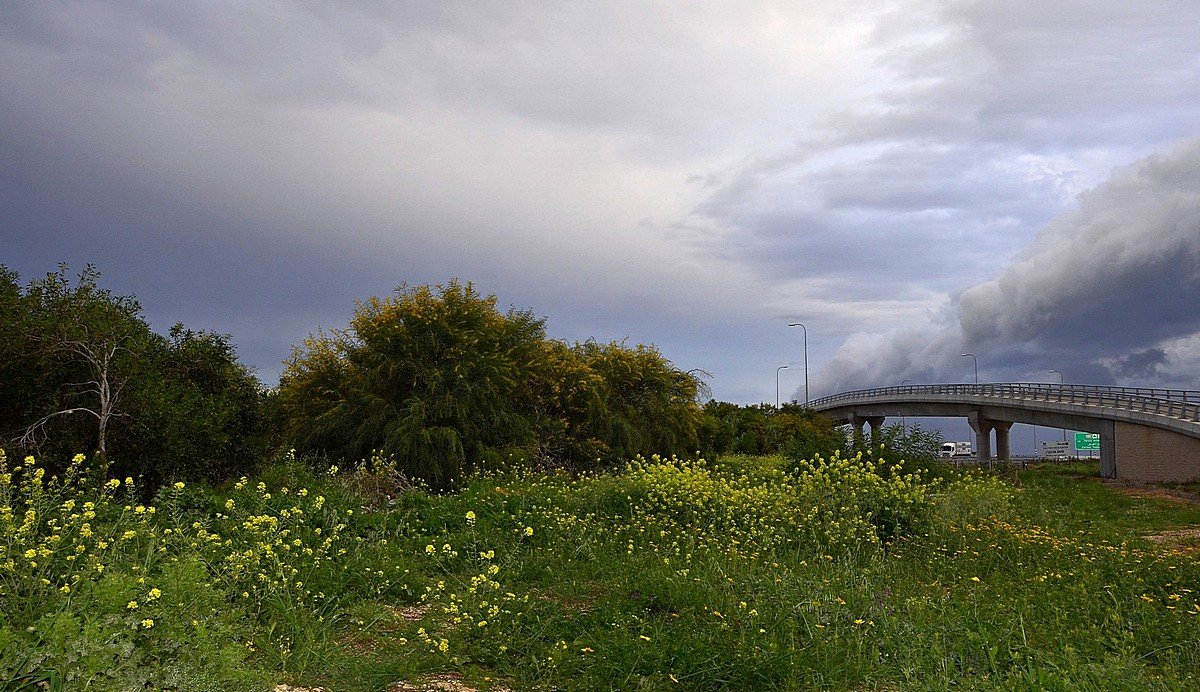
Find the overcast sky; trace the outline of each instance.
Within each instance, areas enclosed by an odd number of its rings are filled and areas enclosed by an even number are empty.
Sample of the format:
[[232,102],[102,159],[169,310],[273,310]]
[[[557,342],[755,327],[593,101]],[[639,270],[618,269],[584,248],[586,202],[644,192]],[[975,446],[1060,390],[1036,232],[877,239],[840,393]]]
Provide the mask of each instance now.
[[0,2],[0,261],[30,280],[64,262],[97,264],[109,288],[138,296],[156,329],[175,323],[231,334],[242,358],[273,384],[290,347],[318,327],[344,327],[357,299],[386,294],[398,285],[469,279],[501,301],[546,316],[552,338],[651,341],[680,367],[709,370],[716,398],[744,403],[773,401],[776,369],[781,364],[783,397],[803,397],[802,322],[807,326],[812,396],[870,385],[971,381],[971,350],[984,381],[1056,381],[1055,368],[1073,382],[1200,387],[1200,5],[1194,0],[810,1],[665,4],[641,2],[52,2]]

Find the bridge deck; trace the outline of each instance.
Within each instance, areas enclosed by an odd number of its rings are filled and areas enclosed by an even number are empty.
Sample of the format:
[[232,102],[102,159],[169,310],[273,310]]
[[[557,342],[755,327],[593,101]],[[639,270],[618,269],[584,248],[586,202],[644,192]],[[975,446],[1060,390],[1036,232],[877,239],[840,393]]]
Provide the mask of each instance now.
[[853,391],[816,399],[808,405],[838,422],[871,423],[873,428],[887,416],[968,417],[980,432],[980,455],[990,455],[990,431],[996,430],[997,450],[1004,459],[1008,456],[1008,428],[1013,423],[1025,423],[1099,433],[1101,437],[1101,467],[1105,475],[1116,476],[1119,455],[1125,457],[1127,469],[1172,466],[1142,474],[1161,476],[1152,480],[1189,480],[1200,477],[1200,391],[1146,388],[1008,383],[1000,384],[943,384],[898,386]]

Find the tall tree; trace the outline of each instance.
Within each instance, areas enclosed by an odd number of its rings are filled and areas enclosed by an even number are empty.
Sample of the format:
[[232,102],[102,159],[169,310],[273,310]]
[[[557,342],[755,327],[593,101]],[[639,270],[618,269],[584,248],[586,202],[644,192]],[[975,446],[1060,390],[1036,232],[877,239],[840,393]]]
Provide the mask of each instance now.
[[280,381],[279,396],[291,441],[300,449],[322,450],[336,457],[358,462],[378,449],[396,457],[403,472],[444,488],[480,462],[505,459],[510,452],[542,463],[584,468],[642,453],[687,453],[696,449],[699,408],[696,403],[697,379],[677,369],[652,346],[588,342],[572,346],[545,338],[544,322],[527,310],[498,311],[496,296],[480,294],[472,284],[454,281],[438,286],[402,287],[392,296],[359,304],[347,330],[316,333],[295,350]]
[[280,381],[280,396],[289,424],[290,437],[300,448],[321,449],[343,459],[362,460],[378,449],[397,456],[405,472],[442,488],[489,455],[499,454],[507,447],[530,447],[533,437],[529,415],[529,383],[534,379],[531,368],[544,337],[544,322],[526,311],[499,312],[495,295],[484,296],[470,283],[450,282],[439,286],[400,287],[393,296],[360,302],[346,331],[319,332],[294,351]]
[[134,299],[115,295],[97,286],[98,272],[89,264],[73,284],[67,277],[67,269],[64,264],[58,271],[31,283],[24,298],[29,308],[20,328],[26,340],[32,344],[48,369],[59,369],[74,374],[73,379],[58,384],[60,398],[55,409],[43,413],[24,428],[16,441],[19,447],[37,449],[47,436],[47,426],[57,418],[81,414],[95,420],[96,450],[102,455],[107,454],[109,426],[114,418],[127,415],[122,409],[122,392],[129,380],[139,351],[144,349],[150,336],[149,328],[139,319],[140,307]]

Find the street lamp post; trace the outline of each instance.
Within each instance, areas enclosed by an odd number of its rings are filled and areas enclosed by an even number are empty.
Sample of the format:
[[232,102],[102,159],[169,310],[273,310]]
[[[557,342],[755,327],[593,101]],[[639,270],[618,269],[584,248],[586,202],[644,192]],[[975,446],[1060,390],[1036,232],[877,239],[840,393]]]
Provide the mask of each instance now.
[[[907,431],[906,416],[902,416],[902,434],[907,435]],[[905,378],[900,384],[901,388],[907,383],[912,381],[911,378]]]
[[970,357],[973,359],[974,367],[974,376],[975,384],[978,385],[978,368],[977,359],[975,355],[971,353],[965,353],[960,355],[963,357]]
[[805,404],[809,404],[809,385],[808,368],[807,345],[807,330],[804,324],[798,322],[796,323],[790,323],[788,327],[794,327],[798,326],[802,328],[803,334],[804,367],[805,373]]
[[[1064,386],[1064,377],[1060,370],[1052,370],[1048,372],[1059,376],[1060,382],[1060,389]],[[1067,441],[1067,431],[1064,427],[1063,432],[1063,440],[1065,444]]]
[[777,367],[776,372],[777,397],[776,406],[777,410],[780,406],[780,382],[779,377],[781,369],[786,369],[790,366],[786,365],[781,366]]
[[[977,359],[975,355],[971,353],[960,354],[961,357],[970,357],[973,359],[974,369],[974,377],[975,385],[978,386],[978,372]],[[973,434],[971,436],[973,443],[977,443]]]

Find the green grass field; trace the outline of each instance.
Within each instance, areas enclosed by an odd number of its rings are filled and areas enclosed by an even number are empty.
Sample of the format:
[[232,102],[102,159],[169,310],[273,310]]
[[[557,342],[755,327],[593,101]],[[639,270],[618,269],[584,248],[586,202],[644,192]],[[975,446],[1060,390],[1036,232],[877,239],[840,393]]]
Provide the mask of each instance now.
[[999,478],[947,472],[937,480],[904,474],[888,464],[836,459],[788,473],[782,458],[736,457],[714,462],[643,459],[617,474],[582,477],[521,472],[476,477],[459,493],[441,496],[408,489],[387,500],[381,473],[312,472],[301,462],[283,462],[261,477],[219,488],[173,487],[140,504],[129,484],[95,487],[86,480],[86,460],[55,481],[8,459],[0,499],[0,689],[271,689],[277,684],[343,690],[451,689],[780,689],[1195,689],[1200,668],[1200,567],[1188,529],[1200,528],[1200,505],[1164,494],[1106,486],[1087,465],[1046,466]]

